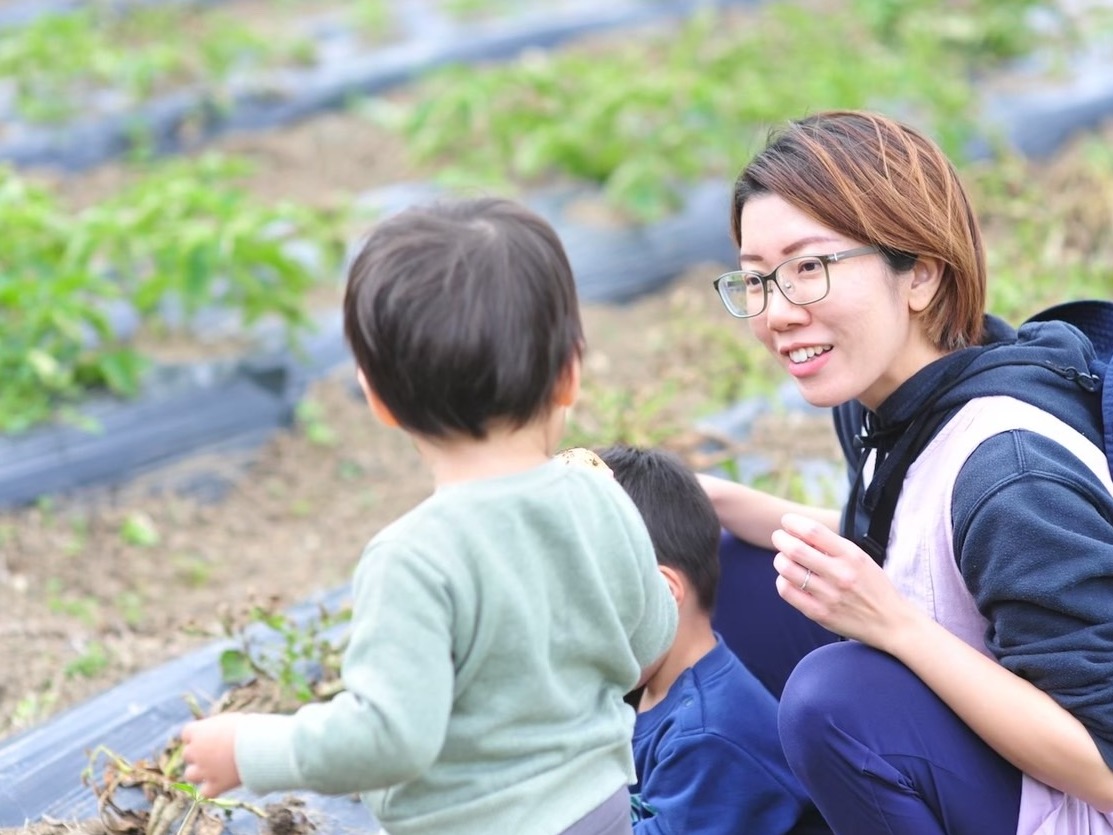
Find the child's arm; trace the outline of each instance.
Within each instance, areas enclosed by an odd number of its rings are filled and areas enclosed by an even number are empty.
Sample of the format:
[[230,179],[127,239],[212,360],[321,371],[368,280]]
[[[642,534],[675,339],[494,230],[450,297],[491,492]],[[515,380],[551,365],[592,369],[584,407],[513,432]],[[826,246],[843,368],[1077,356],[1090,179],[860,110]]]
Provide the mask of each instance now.
[[677,605],[666,580],[657,567],[656,558],[647,537],[645,543],[649,549],[643,561],[645,601],[641,620],[630,636],[630,644],[641,671],[636,687],[641,687],[660,667],[675,638],[679,616]]
[[429,565],[396,552],[381,560],[373,550],[365,556],[356,575],[351,636],[342,667],[345,689],[330,702],[305,705],[293,715],[227,714],[189,724],[184,731],[191,770],[187,779],[198,781],[205,796],[213,796],[241,784],[259,794],[277,790],[308,789],[328,795],[379,789],[411,779],[430,767],[444,743],[452,704],[453,670],[442,580]]

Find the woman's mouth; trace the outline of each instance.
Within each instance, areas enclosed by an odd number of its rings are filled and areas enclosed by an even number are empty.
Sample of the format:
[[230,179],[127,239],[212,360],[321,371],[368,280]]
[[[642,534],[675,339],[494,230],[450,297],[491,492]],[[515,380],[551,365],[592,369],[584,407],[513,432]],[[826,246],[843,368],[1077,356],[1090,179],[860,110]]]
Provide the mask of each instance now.
[[787,355],[790,361],[795,364],[803,363],[832,349],[832,345],[819,345],[796,348],[788,351]]

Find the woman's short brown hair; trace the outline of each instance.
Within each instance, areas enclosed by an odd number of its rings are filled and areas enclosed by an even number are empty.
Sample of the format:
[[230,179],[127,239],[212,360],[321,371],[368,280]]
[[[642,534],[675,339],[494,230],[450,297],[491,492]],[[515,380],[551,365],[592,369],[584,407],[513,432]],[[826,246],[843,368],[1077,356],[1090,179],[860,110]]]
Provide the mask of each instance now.
[[826,227],[855,240],[879,246],[893,268],[907,269],[913,256],[933,257],[943,264],[943,281],[923,318],[928,338],[939,348],[952,351],[981,341],[986,299],[986,267],[981,232],[967,194],[951,162],[937,144],[913,128],[878,114],[855,111],[822,111],[772,132],[766,147],[749,162],[736,180],[731,213],[731,234],[739,245],[741,212],[749,197],[773,193]]

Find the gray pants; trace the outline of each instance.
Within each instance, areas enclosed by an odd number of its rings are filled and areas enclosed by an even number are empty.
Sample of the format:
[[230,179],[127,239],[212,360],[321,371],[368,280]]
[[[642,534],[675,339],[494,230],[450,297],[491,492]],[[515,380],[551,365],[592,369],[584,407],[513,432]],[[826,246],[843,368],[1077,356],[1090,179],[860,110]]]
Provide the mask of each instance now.
[[560,835],[633,835],[630,808],[630,797],[627,788],[623,787],[606,801],[565,830]]
[[[564,830],[560,835],[632,835],[632,829],[629,791],[623,787],[602,804],[580,819],[570,827]],[[373,835],[390,835],[386,830],[380,828]]]

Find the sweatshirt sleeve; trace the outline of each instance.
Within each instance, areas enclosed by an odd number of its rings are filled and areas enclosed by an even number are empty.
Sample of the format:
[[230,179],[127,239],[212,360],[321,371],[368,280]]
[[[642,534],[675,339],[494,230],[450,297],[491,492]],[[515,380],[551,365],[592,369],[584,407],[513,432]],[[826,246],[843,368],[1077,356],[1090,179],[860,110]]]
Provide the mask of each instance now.
[[1113,497],[1086,467],[1052,439],[1025,430],[998,434],[984,443],[969,457],[956,482],[953,501],[954,547],[963,577],[988,625],[985,644],[1004,666],[1046,692],[1087,727],[1107,764],[1113,767]]
[[646,602],[641,620],[632,632],[630,640],[632,650],[643,672],[664,654],[671,646],[675,638],[678,622],[678,608],[667,582],[657,569],[655,560],[652,573],[646,579]]
[[444,742],[452,700],[454,669],[451,654],[451,605],[446,583],[435,568],[416,555],[394,546],[371,544],[362,559],[353,582],[354,599],[350,641],[341,667],[345,690],[328,703],[306,705],[291,716],[252,716],[236,735],[235,759],[244,785],[258,794],[301,787],[329,795],[372,790],[406,781],[425,771],[435,760]]
[[650,536],[640,513],[626,494],[614,484],[623,515],[618,520],[625,532],[625,547],[618,549],[632,561],[625,570],[626,585],[630,585],[630,579],[634,580],[639,603],[634,609],[637,613],[636,619],[627,625],[631,650],[642,671],[646,669],[670,648],[675,638],[678,624],[678,608],[668,584],[660,570]]

